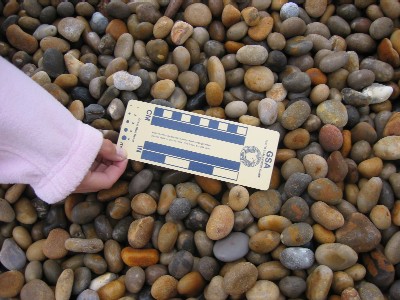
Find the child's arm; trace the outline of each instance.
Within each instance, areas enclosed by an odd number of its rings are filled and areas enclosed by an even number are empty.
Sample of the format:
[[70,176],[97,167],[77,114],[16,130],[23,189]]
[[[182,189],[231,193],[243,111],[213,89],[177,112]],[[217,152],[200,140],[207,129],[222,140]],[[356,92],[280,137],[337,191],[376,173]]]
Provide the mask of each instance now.
[[[96,170],[92,165],[99,153],[103,143],[102,134],[97,130],[75,119],[69,111],[47,92],[27,76],[0,56],[0,183],[27,183],[33,187],[38,197],[49,203],[54,203],[61,200],[74,191],[82,192],[99,190],[102,186],[107,187],[114,178],[103,178],[103,185],[98,184],[92,174],[100,174],[88,172],[89,169]],[[97,189],[89,189],[94,183]],[[127,165],[125,160],[124,165],[119,165],[120,169]],[[119,170],[119,176],[124,171]]]

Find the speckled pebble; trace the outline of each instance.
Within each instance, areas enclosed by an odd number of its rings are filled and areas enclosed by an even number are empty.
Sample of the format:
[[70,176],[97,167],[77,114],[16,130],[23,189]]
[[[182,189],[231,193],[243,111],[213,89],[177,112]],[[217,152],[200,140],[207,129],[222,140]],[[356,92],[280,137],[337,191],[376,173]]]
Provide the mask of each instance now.
[[297,247],[290,247],[283,250],[280,255],[280,261],[284,266],[290,270],[298,270],[307,269],[313,265],[314,261],[314,255],[313,251],[307,248]]

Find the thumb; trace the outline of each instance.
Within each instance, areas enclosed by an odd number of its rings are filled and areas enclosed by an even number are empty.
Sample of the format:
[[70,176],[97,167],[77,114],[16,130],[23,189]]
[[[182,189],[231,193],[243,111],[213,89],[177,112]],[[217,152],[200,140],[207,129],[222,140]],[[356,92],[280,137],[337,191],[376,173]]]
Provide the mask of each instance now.
[[122,161],[126,159],[127,159],[127,154],[125,150],[114,144],[109,140],[104,138],[101,148],[99,152],[99,155],[104,159],[112,161]]

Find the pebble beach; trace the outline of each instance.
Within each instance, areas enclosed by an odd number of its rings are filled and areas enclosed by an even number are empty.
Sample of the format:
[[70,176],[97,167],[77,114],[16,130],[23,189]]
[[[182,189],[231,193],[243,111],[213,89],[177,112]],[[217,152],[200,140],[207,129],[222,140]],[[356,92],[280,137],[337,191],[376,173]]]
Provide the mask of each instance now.
[[277,131],[280,136],[269,189],[263,191],[131,160],[124,174],[110,189],[88,194],[74,194],[57,204],[49,205],[37,197],[31,187],[23,184],[0,184],[0,299],[155,300],[179,299],[220,300],[228,299],[269,300],[301,299],[320,300],[400,300],[400,2],[396,0],[102,0],[76,1],[46,0],[0,0],[0,53],[66,107],[75,118],[101,131],[105,137],[116,144],[128,101],[134,99]]

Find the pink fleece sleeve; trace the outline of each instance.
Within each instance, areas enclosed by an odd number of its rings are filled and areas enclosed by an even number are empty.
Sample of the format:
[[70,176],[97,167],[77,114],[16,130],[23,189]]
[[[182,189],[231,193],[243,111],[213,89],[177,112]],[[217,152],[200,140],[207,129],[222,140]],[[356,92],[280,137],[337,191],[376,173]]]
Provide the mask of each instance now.
[[31,185],[39,198],[49,203],[54,203],[62,200],[75,190],[86,174],[97,155],[103,140],[102,135],[99,131],[75,119],[69,111],[64,107],[51,95],[17,68],[0,56],[0,183],[25,183]]

